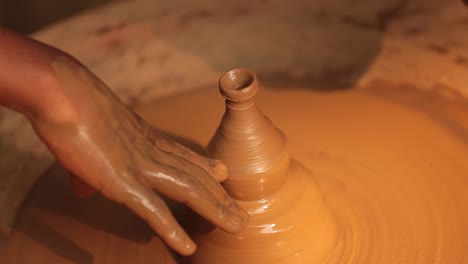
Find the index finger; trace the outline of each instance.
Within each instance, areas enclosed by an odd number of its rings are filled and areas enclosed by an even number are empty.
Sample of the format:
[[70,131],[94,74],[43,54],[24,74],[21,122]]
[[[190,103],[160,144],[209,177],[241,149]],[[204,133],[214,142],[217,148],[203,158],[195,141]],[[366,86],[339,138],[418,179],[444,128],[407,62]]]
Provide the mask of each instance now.
[[227,178],[228,174],[228,170],[226,165],[222,161],[205,157],[186,147],[176,142],[165,135],[159,133],[159,139],[157,142],[158,147],[162,150],[171,153],[173,153],[190,162],[200,167],[206,171],[212,176],[219,182],[223,182]]

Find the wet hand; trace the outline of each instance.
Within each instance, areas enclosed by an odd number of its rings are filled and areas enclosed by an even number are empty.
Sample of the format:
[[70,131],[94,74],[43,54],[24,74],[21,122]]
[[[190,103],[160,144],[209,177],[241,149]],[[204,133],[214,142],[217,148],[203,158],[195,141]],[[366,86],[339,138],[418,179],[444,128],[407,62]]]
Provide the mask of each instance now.
[[214,224],[230,232],[240,231],[247,224],[247,215],[224,190],[219,183],[227,177],[227,168],[222,162],[201,156],[173,141],[149,125],[113,94],[110,89],[78,62],[64,55],[54,60],[51,66],[53,74],[49,81],[51,85],[59,87],[64,102],[60,109],[53,109],[48,112],[28,116],[35,130],[56,157],[71,173],[77,177],[74,181],[81,191],[89,193],[94,189],[110,199],[123,204],[147,221],[154,231],[162,237],[168,245],[181,254],[186,255],[192,254],[197,249],[195,245],[173,216],[160,195],[166,196],[178,202],[185,204]]

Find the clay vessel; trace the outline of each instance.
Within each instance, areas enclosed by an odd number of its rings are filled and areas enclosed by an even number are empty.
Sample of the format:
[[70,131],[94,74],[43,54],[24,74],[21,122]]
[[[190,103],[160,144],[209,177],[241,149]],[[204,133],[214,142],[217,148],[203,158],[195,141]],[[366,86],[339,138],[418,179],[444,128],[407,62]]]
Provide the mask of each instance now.
[[318,263],[326,260],[333,250],[339,250],[340,246],[336,221],[313,175],[300,164],[289,156],[286,137],[261,111],[254,100],[258,89],[258,82],[255,74],[246,69],[236,69],[223,74],[219,81],[220,92],[224,96],[226,105],[225,113],[218,128],[207,147],[207,155],[225,162],[229,170],[229,177],[223,184],[227,191],[250,215],[249,224],[245,230],[236,234],[231,234],[216,228],[207,231],[194,233],[193,237],[198,246],[196,254],[189,259],[188,263],[204,264],[233,263],[267,263],[271,264],[282,263]]

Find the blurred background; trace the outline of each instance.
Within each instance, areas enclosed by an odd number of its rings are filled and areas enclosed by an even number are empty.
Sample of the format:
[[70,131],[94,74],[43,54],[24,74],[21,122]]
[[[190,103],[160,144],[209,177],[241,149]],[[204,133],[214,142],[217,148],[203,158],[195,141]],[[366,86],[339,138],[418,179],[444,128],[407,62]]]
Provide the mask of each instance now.
[[31,33],[49,24],[82,11],[86,9],[111,2],[115,2],[119,0],[84,0],[74,1],[52,0],[43,0],[39,1],[35,0],[0,0],[0,25],[8,27],[22,33],[27,34]]

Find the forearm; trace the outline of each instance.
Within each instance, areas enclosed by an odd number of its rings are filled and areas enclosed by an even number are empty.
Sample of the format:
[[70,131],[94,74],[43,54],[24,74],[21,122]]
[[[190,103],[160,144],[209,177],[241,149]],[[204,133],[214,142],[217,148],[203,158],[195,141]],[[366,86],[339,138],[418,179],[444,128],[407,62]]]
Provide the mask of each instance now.
[[0,27],[0,105],[7,107],[20,112],[28,116],[36,116],[52,112],[56,108],[60,108],[62,99],[59,86],[57,85],[52,71],[51,64],[57,57],[67,55],[57,50],[36,41]]

